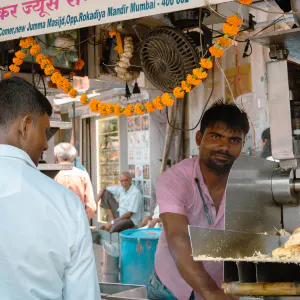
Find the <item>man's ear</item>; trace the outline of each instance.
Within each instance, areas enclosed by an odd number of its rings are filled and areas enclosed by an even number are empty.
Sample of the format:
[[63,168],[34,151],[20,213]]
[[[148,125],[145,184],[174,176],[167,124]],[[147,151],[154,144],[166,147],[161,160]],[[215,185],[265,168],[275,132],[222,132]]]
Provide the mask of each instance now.
[[200,146],[203,135],[202,134],[199,129],[196,134],[196,142],[197,146]]
[[32,126],[33,119],[32,116],[28,115],[26,115],[20,119],[19,126],[19,131],[23,139],[26,139],[30,126]]

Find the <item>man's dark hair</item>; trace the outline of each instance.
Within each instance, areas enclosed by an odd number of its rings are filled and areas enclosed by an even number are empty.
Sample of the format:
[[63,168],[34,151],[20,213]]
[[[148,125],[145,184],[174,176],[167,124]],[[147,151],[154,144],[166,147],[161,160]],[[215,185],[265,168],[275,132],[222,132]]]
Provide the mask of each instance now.
[[243,132],[246,136],[250,128],[248,118],[246,112],[242,110],[234,103],[227,103],[222,100],[220,100],[215,103],[204,113],[201,124],[200,130],[202,135],[208,127],[214,127],[218,122],[222,123],[230,130],[237,130]]
[[50,117],[52,113],[52,107],[50,103],[46,97],[32,85],[25,80],[19,77],[13,77],[0,81],[0,127],[7,129],[19,116],[26,115],[33,115],[34,118],[38,114],[43,115],[47,113]]
[[262,133],[261,137],[262,141],[266,141],[261,154],[261,158],[267,158],[271,156],[272,156],[271,138],[270,133],[270,128],[266,128]]

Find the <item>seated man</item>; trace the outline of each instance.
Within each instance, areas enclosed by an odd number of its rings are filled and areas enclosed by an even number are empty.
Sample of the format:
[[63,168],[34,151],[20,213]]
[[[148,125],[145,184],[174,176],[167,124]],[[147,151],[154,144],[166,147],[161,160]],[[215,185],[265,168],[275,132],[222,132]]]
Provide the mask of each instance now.
[[[73,191],[80,198],[82,203],[85,207],[85,210],[89,221],[95,215],[97,208],[94,197],[93,189],[90,178],[87,172],[81,170],[75,167],[71,170],[63,170],[58,173],[54,179],[57,182]],[[68,143],[60,143],[55,147],[54,151],[55,155],[56,163],[63,164],[72,164],[76,157],[77,152],[75,148],[72,144]]]
[[[131,183],[132,179],[129,172],[122,172],[120,175],[120,182],[121,186],[117,186],[102,188],[99,193],[97,198],[97,202],[102,200],[100,206],[103,208],[107,209],[109,214],[111,218],[110,222],[99,228],[111,232],[109,233],[118,232],[132,228],[139,225],[141,221],[142,217],[142,210],[143,198],[141,192]],[[119,205],[113,196],[120,197],[120,201]]]
[[156,228],[161,227],[161,219],[159,217],[159,207],[160,206],[156,205],[152,216],[149,216],[145,217],[140,225],[140,228],[144,229],[145,228]]

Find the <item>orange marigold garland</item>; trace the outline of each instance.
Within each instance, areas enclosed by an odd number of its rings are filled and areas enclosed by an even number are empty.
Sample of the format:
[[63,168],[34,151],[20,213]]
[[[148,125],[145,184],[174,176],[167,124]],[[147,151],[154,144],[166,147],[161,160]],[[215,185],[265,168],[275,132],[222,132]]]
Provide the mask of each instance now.
[[[159,96],[155,97],[152,102],[148,101],[144,104],[137,103],[134,107],[131,103],[124,108],[119,104],[104,104],[95,99],[89,100],[86,94],[82,94],[79,101],[83,104],[89,104],[90,109],[92,112],[99,113],[104,116],[113,114],[117,116],[122,116],[123,114],[128,117],[132,116],[135,113],[142,116],[145,112],[152,113],[156,110],[163,110],[166,106],[170,106],[174,105],[174,97],[179,98],[184,98],[185,93],[189,93],[195,85],[197,86],[208,76],[207,71],[213,67],[212,57],[220,58],[224,53],[224,48],[230,46],[233,42],[228,38],[237,34],[242,23],[242,19],[236,13],[236,15],[228,17],[223,27],[224,36],[220,37],[215,45],[211,46],[209,49],[211,56],[207,58],[202,58],[199,63],[201,67],[193,70],[193,74],[189,74],[186,78],[186,80],[181,82],[181,86],[174,88],[173,93],[164,93],[161,97]],[[51,76],[51,82],[74,98],[78,96],[78,91],[73,88],[71,82],[60,73],[60,71],[55,69],[52,61],[42,54],[40,53],[41,49],[39,45],[36,44],[35,39],[31,37],[20,41],[21,50],[15,53],[15,57],[13,60],[13,64],[9,66],[10,72],[19,72],[22,63],[26,56],[23,49],[29,49],[30,54],[36,58],[36,61],[44,71],[46,75]],[[74,70],[82,70],[85,63],[80,57],[74,64]],[[252,3],[252,0],[239,0],[240,4],[248,5]],[[9,72],[4,74],[4,78],[10,77],[12,75]],[[70,79],[77,74],[72,71],[69,75]]]
[[173,91],[173,95],[177,98],[184,98],[185,93],[182,89],[181,87],[176,87]]

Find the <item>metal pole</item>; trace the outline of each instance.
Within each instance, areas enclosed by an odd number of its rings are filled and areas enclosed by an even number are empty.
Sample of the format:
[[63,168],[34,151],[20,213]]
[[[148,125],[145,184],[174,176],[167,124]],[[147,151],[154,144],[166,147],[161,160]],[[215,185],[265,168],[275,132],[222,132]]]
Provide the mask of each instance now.
[[[76,145],[76,135],[75,120],[75,115],[76,109],[75,102],[74,100],[72,104],[73,112],[73,118],[72,120],[73,130],[74,146]],[[74,162],[75,168],[77,165],[77,163],[76,158]]]

